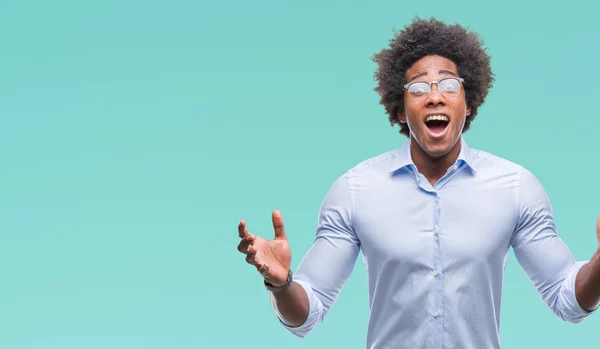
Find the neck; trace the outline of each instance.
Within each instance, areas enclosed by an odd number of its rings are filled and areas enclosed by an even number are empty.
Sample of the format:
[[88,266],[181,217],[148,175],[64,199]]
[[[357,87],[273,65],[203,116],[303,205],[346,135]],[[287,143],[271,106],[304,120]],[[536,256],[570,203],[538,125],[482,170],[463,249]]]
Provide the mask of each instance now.
[[411,136],[410,140],[411,144],[411,157],[418,171],[433,185],[446,174],[447,170],[455,163],[460,153],[461,147],[461,141],[459,140],[448,153],[439,157],[432,157],[424,151],[416,141]]

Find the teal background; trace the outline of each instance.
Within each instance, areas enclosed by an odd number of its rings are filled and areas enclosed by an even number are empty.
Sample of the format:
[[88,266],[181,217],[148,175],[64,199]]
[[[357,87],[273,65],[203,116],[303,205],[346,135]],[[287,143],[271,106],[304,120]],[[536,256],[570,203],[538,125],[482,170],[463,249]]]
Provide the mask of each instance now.
[[[600,210],[597,181],[600,116],[599,91],[597,2],[571,1],[552,4],[509,0],[492,4],[479,1],[373,2],[315,1],[224,1],[220,2],[107,0],[101,1],[0,1],[0,349],[144,348],[364,348],[368,315],[366,274],[361,260],[327,319],[305,339],[296,338],[281,327],[274,316],[259,276],[236,250],[238,220],[245,219],[254,233],[272,237],[270,212],[281,209],[292,248],[294,269],[312,242],[319,205],[334,179],[356,163],[401,145],[405,140],[389,123],[373,87],[375,66],[370,57],[416,15],[462,24],[482,34],[491,54],[496,83],[466,138],[470,145],[523,164],[541,180],[553,204],[560,233],[578,260],[588,259],[596,249],[595,222]],[[518,265],[511,250],[506,275],[501,327],[503,348],[596,348],[600,318],[595,314],[579,326],[564,323],[546,308]]]

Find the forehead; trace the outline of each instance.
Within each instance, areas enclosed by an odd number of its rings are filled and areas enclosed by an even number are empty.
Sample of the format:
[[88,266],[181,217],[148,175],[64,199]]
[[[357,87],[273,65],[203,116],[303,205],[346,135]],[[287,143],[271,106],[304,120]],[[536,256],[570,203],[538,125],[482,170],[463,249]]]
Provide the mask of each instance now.
[[457,68],[456,64],[452,61],[444,57],[434,55],[430,56],[426,56],[422,58],[413,64],[406,72],[406,77],[408,81],[414,76],[418,74],[421,75],[438,75],[441,70],[449,71],[458,76]]

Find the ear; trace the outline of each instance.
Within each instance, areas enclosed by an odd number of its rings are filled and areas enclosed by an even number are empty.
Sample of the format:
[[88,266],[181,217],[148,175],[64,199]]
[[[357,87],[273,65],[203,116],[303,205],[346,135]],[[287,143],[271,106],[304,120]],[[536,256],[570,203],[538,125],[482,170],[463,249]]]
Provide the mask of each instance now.
[[406,118],[404,112],[402,110],[398,110],[397,117],[397,118],[400,122],[405,124],[406,122]]
[[471,107],[469,106],[467,106],[466,111],[466,116],[470,116],[471,114]]

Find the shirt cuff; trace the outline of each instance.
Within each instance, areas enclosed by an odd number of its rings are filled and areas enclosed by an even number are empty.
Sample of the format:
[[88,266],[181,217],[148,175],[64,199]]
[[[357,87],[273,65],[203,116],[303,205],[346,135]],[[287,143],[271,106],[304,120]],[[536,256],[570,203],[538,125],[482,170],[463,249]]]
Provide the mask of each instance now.
[[283,317],[277,307],[276,301],[273,293],[270,294],[271,304],[272,308],[280,322],[285,328],[298,337],[305,337],[320,321],[323,311],[323,307],[321,302],[315,294],[309,284],[300,280],[293,280],[305,290],[309,300],[309,314],[305,322],[298,326],[291,326],[283,321]]
[[563,287],[566,287],[561,294],[565,306],[564,313],[567,321],[574,323],[578,323],[586,319],[591,314],[597,310],[600,305],[600,301],[592,310],[587,310],[581,307],[576,298],[575,285],[576,278],[579,270],[590,261],[578,261],[573,265]]

